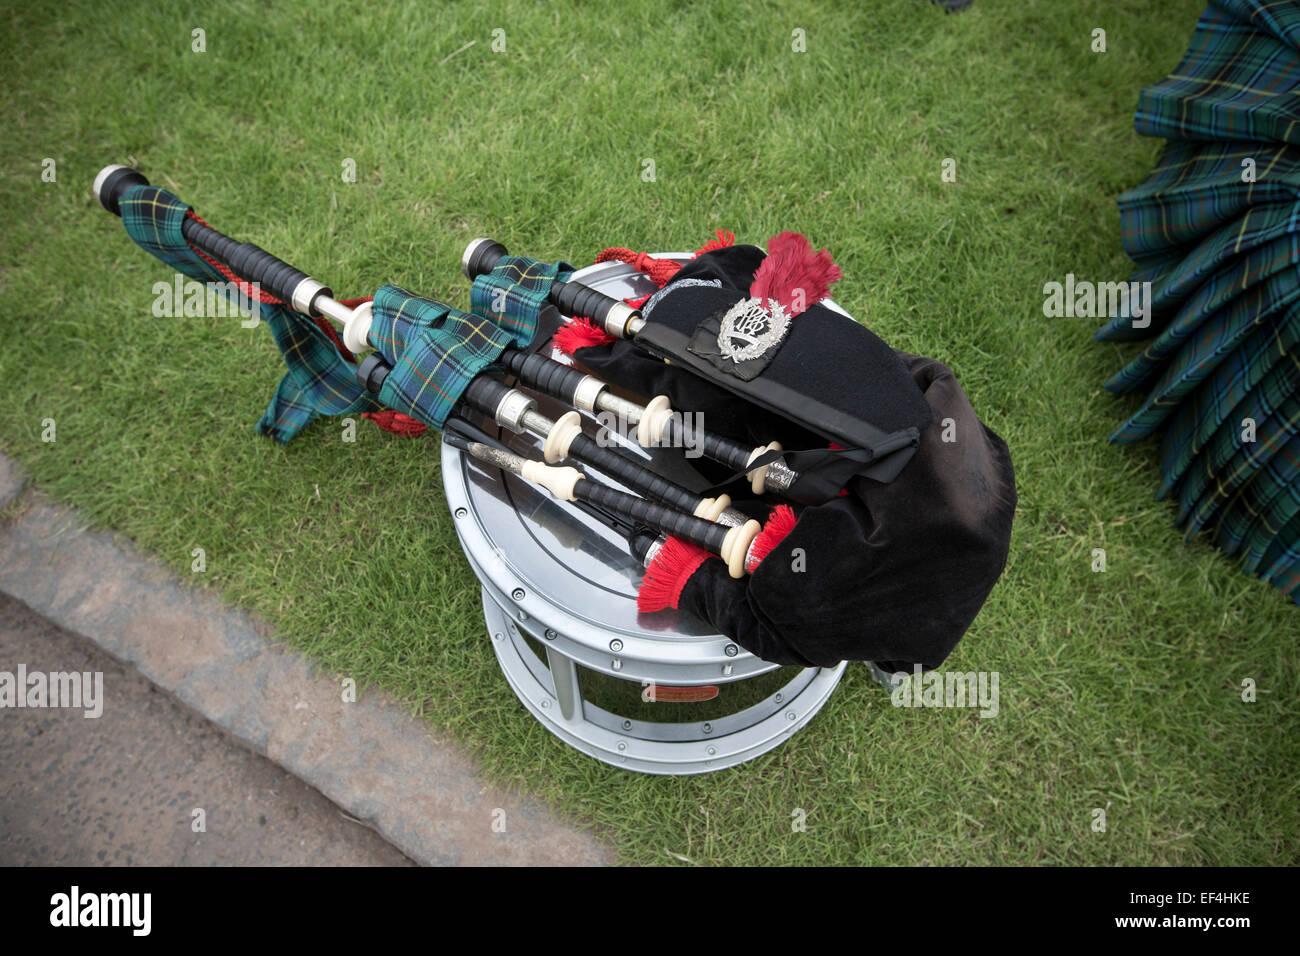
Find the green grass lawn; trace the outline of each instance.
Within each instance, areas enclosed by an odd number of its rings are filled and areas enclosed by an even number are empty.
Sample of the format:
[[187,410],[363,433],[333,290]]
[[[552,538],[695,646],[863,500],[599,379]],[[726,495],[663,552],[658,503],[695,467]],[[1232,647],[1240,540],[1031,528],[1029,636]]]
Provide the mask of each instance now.
[[[1094,343],[1095,320],[1044,318],[1042,285],[1070,273],[1100,281],[1127,277],[1114,198],[1151,169],[1160,146],[1131,132],[1137,90],[1172,71],[1190,38],[1201,0],[978,0],[970,12],[948,17],[922,0],[858,3],[404,4],[181,3],[7,3],[0,38],[5,75],[0,163],[0,447],[25,463],[37,485],[190,577],[191,548],[206,548],[208,573],[191,577],[274,623],[282,637],[326,668],[392,693],[475,752],[496,781],[516,784],[608,837],[624,862],[903,864],[1294,864],[1297,860],[1297,607],[1201,542],[1183,543],[1171,504],[1155,502],[1156,444],[1116,449],[1105,439],[1138,400],[1114,400],[1100,385],[1134,349]],[[943,359],[1014,456],[1021,499],[1007,572],[947,667],[1000,672],[1001,714],[897,708],[856,664],[812,725],[776,751],[735,769],[696,778],[651,778],[614,770],[562,745],[525,713],[499,673],[482,624],[477,585],[453,534],[432,441],[391,439],[366,424],[347,445],[336,422],[320,421],[284,450],[253,431],[283,368],[269,334],[226,320],[152,318],[152,284],[171,276],[91,200],[89,182],[107,162],[129,162],[191,203],[216,228],[257,243],[353,296],[392,282],[467,306],[458,257],[470,237],[491,234],[518,252],[585,263],[601,248],[694,249],[721,226],[756,244],[787,227],[829,246],[845,272],[836,300],[895,347]],[[1258,681],[1258,702],[1240,701],[1242,679]],[[1092,573],[1092,549],[1106,548],[1108,571]],[[44,418],[57,420],[57,443],[40,441]],[[957,183],[941,182],[943,159],[957,160]],[[1107,53],[1089,50],[1096,27],[1107,30]],[[191,53],[192,29],[206,30],[206,53]],[[1092,832],[1093,808],[1107,809],[1107,832]],[[57,182],[41,181],[43,158],[57,160]],[[807,810],[807,832],[791,830],[794,809]],[[791,51],[793,30],[806,30],[806,53]],[[349,157],[358,181],[341,181]]]

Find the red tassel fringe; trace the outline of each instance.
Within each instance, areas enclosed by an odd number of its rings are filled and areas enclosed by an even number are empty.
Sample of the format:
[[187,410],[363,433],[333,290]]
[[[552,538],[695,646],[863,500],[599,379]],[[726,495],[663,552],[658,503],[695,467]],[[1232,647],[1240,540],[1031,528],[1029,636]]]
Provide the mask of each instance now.
[[603,329],[597,327],[586,317],[577,317],[557,330],[553,337],[553,344],[564,354],[573,355],[576,350],[588,347],[606,345],[614,341],[614,337]]
[[711,555],[704,549],[675,537],[668,537],[645,572],[638,591],[637,602],[638,612],[650,613],[668,608],[676,609],[683,589],[690,578]]
[[755,538],[749,550],[749,561],[748,566],[751,571],[794,529],[797,519],[790,505],[777,505],[760,532]]

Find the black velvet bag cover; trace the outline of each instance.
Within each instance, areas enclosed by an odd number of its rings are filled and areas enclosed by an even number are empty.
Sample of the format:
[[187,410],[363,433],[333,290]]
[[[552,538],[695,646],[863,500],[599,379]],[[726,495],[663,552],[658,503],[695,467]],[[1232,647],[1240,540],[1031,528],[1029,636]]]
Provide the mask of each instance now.
[[[850,480],[847,495],[800,511],[795,528],[747,579],[731,579],[720,559],[706,561],[685,586],[678,607],[704,618],[758,657],[781,664],[830,666],[842,660],[869,660],[888,671],[938,667],[971,624],[1005,566],[1016,500],[1012,462],[1006,444],[979,420],[950,370],[938,361],[897,352],[928,402],[934,421],[922,435],[915,456],[895,482],[884,484],[860,477]],[[947,431],[953,441],[944,442],[945,419],[953,419]]]
[[[749,577],[733,580],[720,559],[708,559],[691,577],[680,595],[679,609],[699,616],[763,660],[799,666],[831,666],[842,660],[870,660],[888,671],[938,667],[970,626],[1005,566],[1016,499],[1013,468],[1006,444],[980,421],[949,368],[936,361],[896,351],[852,320],[817,305],[796,317],[778,352],[753,381],[779,375],[784,385],[799,383],[848,416],[859,414],[875,446],[829,450],[825,422],[809,422],[805,404],[777,409],[741,399],[705,355],[691,354],[715,373],[701,378],[700,369],[677,358],[675,349],[691,340],[703,319],[745,297],[764,252],[752,246],[733,246],[705,254],[685,265],[667,287],[643,306],[653,350],[646,347],[647,331],[636,340],[578,349],[574,357],[598,374],[640,396],[667,394],[674,408],[702,412],[706,429],[757,445],[776,439],[787,449],[786,460],[802,475],[788,497],[803,505],[794,528]],[[747,498],[747,486],[738,481],[728,487],[742,508],[761,517],[774,502]],[[712,482],[731,476],[701,458],[694,463]],[[714,283],[669,290],[683,279]],[[673,353],[672,365],[657,357]]]

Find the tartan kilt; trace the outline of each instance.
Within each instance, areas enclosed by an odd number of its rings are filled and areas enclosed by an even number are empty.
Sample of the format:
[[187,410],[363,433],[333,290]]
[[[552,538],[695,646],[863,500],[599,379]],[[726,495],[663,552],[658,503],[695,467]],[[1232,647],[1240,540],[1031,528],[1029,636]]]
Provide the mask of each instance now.
[[[1094,335],[1098,341],[1143,343],[1104,386],[1115,394],[1145,393],[1141,404],[1110,437],[1121,445],[1160,434],[1160,475],[1155,497],[1177,499],[1175,519],[1189,538],[1204,531],[1225,554],[1300,602],[1300,4],[1253,0],[1212,0],[1198,21],[1186,54],[1168,77],[1140,92],[1134,126],[1140,134],[1167,139],[1151,175],[1119,197],[1121,243],[1134,264],[1131,281],[1150,282],[1145,328],[1126,317],[1111,317]],[[1244,426],[1247,417],[1255,422],[1253,441]]]

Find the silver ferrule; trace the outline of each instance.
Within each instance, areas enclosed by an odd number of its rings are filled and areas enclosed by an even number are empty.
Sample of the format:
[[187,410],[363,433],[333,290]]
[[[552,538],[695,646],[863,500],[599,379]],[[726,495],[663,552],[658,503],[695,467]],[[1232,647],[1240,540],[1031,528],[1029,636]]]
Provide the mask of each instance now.
[[729,527],[738,527],[744,525],[749,519],[746,515],[733,508],[729,507],[719,514],[716,523]]
[[640,311],[618,301],[610,309],[603,322],[606,331],[617,338],[626,338],[633,334],[630,330],[630,326],[633,320],[640,321]]
[[536,407],[536,401],[524,393],[512,388],[502,399],[495,410],[493,416],[496,423],[517,433],[523,431],[527,424],[527,419]]
[[606,388],[600,395],[597,404],[600,410],[612,413],[621,421],[625,421],[630,425],[636,425],[641,420],[644,410],[643,406],[614,394]]
[[666,542],[666,538],[661,535],[649,544],[645,557],[642,564],[647,567],[651,564],[663,546]]
[[529,400],[533,407],[524,410],[518,420],[518,427],[506,426],[517,432],[525,429],[537,436],[544,438],[549,435],[555,424],[553,420],[535,411],[535,403]]
[[799,476],[797,472],[792,469],[782,460],[776,460],[769,464],[764,475],[763,484],[765,492],[782,494],[788,491],[792,484]]
[[472,280],[476,277],[471,275],[469,269],[471,260],[475,252],[482,244],[495,242],[491,238],[481,237],[473,240],[467,246],[462,256],[461,264],[462,272],[466,278]]
[[572,398],[572,403],[574,407],[580,410],[593,413],[601,406],[600,395],[605,389],[605,383],[593,376],[588,375],[583,377],[574,391]]
[[92,186],[92,193],[100,203],[106,211],[112,211],[108,205],[106,199],[101,193],[101,188],[110,175],[119,170],[132,168],[119,164],[113,164],[104,167],[96,176]]
[[[307,315],[313,314],[313,303],[317,296],[327,297],[332,296],[331,290],[315,279],[308,277],[300,281],[293,290],[291,297],[291,304],[294,310]],[[340,321],[347,321],[345,317]]]

